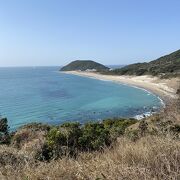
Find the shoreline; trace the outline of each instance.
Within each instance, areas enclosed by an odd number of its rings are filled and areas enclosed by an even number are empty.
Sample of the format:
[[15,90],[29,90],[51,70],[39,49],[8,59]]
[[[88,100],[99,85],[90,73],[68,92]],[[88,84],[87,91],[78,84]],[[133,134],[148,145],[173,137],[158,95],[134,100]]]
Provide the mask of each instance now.
[[168,102],[169,102],[175,99],[176,99],[176,90],[178,82],[178,79],[176,78],[170,79],[172,80],[166,79],[160,79],[157,77],[147,76],[124,76],[110,75],[106,75],[100,74],[96,72],[92,72],[72,71],[63,71],[65,72],[60,72],[62,73],[80,76],[90,78],[96,79],[98,80],[109,81],[122,84],[147,91],[154,94],[155,95],[161,100],[164,107]]

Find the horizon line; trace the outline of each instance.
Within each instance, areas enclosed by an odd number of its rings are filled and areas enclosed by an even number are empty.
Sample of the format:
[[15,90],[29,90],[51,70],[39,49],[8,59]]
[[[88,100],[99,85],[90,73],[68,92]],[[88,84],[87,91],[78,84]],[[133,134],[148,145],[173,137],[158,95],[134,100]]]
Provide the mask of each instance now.
[[[11,65],[13,66],[0,66],[0,68],[21,68],[36,67],[61,67],[66,65],[27,65],[23,66],[25,65],[20,66],[22,65],[15,66]],[[107,66],[123,66],[128,64],[110,64],[108,65],[104,65]]]

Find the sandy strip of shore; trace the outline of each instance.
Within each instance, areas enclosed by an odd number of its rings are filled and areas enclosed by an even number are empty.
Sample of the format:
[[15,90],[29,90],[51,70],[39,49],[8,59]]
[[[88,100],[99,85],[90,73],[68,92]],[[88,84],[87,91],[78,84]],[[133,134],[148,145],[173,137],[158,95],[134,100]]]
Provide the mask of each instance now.
[[160,79],[156,77],[148,76],[123,76],[107,75],[103,75],[95,72],[91,72],[73,71],[67,71],[69,72],[64,72],[64,73],[81,76],[98,79],[101,80],[112,81],[118,83],[125,84],[142,88],[147,90],[159,96],[162,100],[166,102],[176,98],[176,92],[179,81],[179,79],[178,78],[168,79]]

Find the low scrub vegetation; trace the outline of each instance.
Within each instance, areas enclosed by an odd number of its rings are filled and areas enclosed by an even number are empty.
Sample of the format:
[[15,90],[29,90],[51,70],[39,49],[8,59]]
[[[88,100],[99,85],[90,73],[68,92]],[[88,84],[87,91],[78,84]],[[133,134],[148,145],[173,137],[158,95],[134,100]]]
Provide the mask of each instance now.
[[117,137],[124,134],[125,133],[125,129],[131,125],[136,123],[138,121],[134,119],[120,119],[114,118],[116,119],[108,119],[101,122],[97,122],[85,123],[86,124],[82,125],[79,123],[65,123],[59,126],[54,126],[50,127],[46,134],[45,138],[45,142],[42,149],[37,153],[36,158],[42,161],[44,160],[57,159],[60,157],[67,155],[71,157],[76,157],[79,152],[87,152],[98,151],[98,150],[102,151],[105,147],[109,147],[112,143],[116,141]]

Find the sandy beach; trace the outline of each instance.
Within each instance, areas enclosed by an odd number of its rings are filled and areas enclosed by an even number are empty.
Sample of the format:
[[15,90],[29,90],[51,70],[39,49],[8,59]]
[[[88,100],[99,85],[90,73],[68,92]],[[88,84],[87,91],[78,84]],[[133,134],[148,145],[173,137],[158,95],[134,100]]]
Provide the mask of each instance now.
[[95,72],[91,72],[73,71],[70,71],[66,72],[62,72],[64,73],[76,75],[81,76],[103,80],[110,81],[123,84],[134,86],[145,89],[157,95],[158,96],[166,103],[171,100],[176,98],[177,97],[176,95],[177,87],[178,89],[179,80],[178,78],[168,79],[159,79],[159,78],[146,75],[147,76],[123,76],[107,75],[103,75]]

